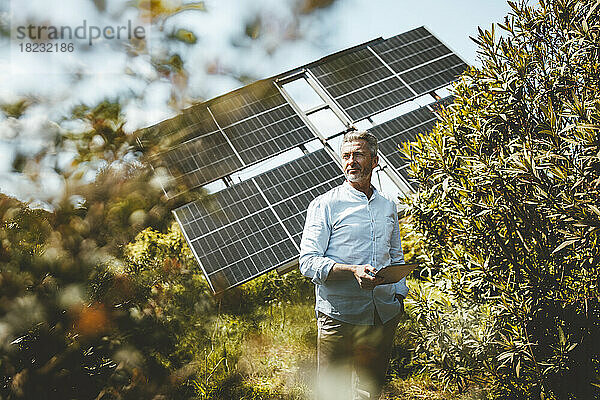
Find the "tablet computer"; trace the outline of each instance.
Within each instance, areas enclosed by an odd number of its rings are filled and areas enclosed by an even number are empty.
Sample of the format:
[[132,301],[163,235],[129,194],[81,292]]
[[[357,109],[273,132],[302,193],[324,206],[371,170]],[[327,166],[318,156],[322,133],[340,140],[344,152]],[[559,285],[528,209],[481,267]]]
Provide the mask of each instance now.
[[405,277],[417,267],[421,264],[417,262],[416,263],[396,264],[391,264],[379,270],[378,271],[375,276],[384,278],[384,282],[381,284],[386,284],[395,283]]

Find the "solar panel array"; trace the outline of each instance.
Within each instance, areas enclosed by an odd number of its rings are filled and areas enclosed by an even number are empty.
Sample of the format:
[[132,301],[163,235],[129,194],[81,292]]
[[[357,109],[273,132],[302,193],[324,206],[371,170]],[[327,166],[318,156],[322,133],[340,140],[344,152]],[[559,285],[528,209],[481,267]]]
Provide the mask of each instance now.
[[[333,101],[355,122],[379,113],[450,83],[467,65],[423,27],[385,40],[373,41],[277,76],[250,85],[185,110],[180,116],[146,129],[150,136],[162,138],[163,151],[152,160],[153,166],[164,166],[176,181],[175,194],[200,187],[315,139],[315,135],[278,88],[278,80],[291,81],[291,77],[309,71],[307,79],[316,79]],[[306,211],[311,200],[343,182],[343,175],[336,161],[323,148],[213,194],[210,201],[196,201],[177,208],[174,213],[213,290],[218,293],[252,279],[270,270],[297,260]],[[398,150],[398,144],[415,139],[415,134],[432,129],[436,116],[425,107],[374,127],[370,130],[380,139],[380,151],[396,171],[407,179],[406,164]]]
[[353,122],[363,119],[448,84],[467,68],[466,64],[435,37],[424,26],[356,51],[344,54],[323,63],[314,66],[309,69],[325,89],[346,112]]
[[188,241],[214,291],[218,293],[249,280],[261,274],[297,259],[306,210],[311,200],[343,182],[343,175],[331,157],[322,149],[295,160],[218,192],[208,202],[199,200],[185,205],[174,211]]

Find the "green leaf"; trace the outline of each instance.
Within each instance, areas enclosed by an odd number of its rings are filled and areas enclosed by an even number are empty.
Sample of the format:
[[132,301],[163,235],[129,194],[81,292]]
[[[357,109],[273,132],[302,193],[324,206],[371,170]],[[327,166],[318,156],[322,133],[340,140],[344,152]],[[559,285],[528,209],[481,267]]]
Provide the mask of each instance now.
[[589,208],[595,213],[600,216],[600,209],[594,205],[590,204],[587,207]]
[[578,241],[576,240],[566,240],[558,246],[552,251],[552,254],[554,254],[560,251],[570,245]]

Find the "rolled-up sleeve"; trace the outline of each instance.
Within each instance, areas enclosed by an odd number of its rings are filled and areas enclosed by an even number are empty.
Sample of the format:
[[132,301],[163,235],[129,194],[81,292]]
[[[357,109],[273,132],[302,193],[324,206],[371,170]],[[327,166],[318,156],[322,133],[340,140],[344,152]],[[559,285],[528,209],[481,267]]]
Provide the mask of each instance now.
[[331,229],[326,210],[318,197],[309,204],[301,242],[300,250],[299,265],[301,273],[305,276],[311,279],[314,284],[324,284],[328,276],[329,272],[335,263],[331,258],[325,257],[325,253],[328,247]]
[[[391,243],[390,250],[390,257],[392,263],[404,263],[404,257],[401,242],[399,228],[399,224],[398,217],[396,212],[394,212],[394,225],[392,233]],[[406,284],[406,278],[402,278],[401,280],[396,283],[396,293],[406,297],[408,293],[408,288]]]

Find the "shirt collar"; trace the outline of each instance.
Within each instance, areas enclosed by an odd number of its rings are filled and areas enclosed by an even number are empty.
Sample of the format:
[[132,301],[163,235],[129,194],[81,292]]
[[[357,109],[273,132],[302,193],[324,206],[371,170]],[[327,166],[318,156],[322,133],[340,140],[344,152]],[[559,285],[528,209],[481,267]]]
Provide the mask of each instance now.
[[359,197],[362,199],[366,199],[369,201],[370,201],[375,198],[378,193],[377,189],[371,184],[371,188],[373,192],[370,198],[368,199],[367,198],[366,194],[358,190],[351,186],[347,180],[345,180],[342,186],[351,194],[354,196]]

